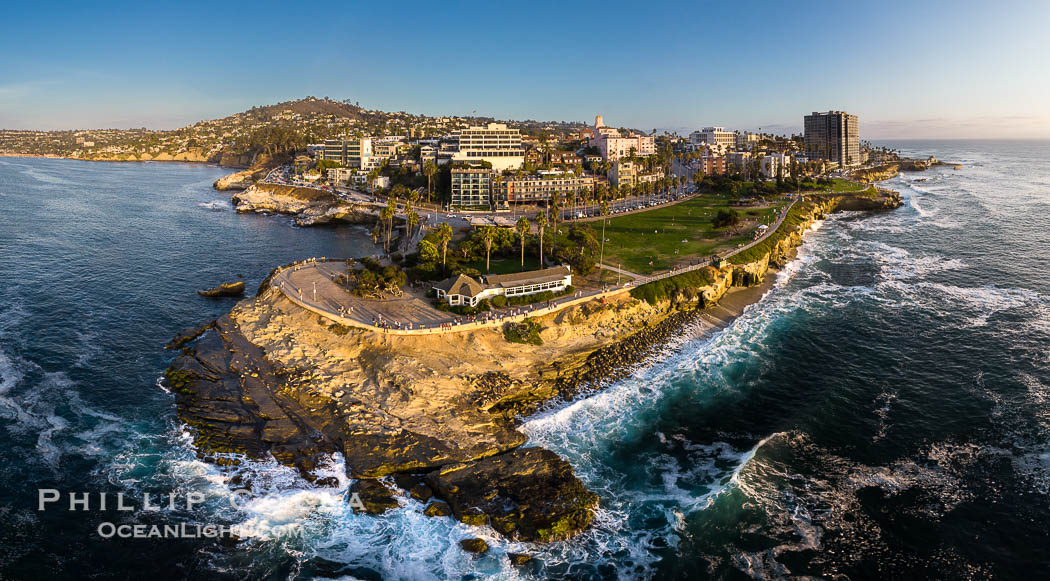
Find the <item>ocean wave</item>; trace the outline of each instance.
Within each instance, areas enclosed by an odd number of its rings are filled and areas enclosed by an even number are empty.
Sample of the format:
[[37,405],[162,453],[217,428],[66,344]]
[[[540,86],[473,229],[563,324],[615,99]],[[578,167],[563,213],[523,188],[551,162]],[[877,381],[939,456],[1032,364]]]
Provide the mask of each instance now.
[[[59,472],[62,457],[66,455],[95,455],[104,452],[103,442],[111,444],[123,438],[131,429],[123,425],[119,417],[99,411],[85,403],[76,390],[76,385],[65,372],[47,372],[31,361],[11,355],[0,349],[0,417],[8,421],[4,426],[8,433],[23,438],[35,438],[34,449],[35,455],[27,457],[27,461],[41,460],[55,472]],[[81,430],[73,433],[73,427]]]
[[29,167],[26,169],[21,171],[21,173],[30,177],[39,182],[51,185],[79,185],[78,183],[53,174],[35,167]]
[[216,200],[208,202],[201,202],[197,204],[197,206],[211,211],[222,211],[230,209],[232,206],[229,201],[221,200]]
[[892,280],[878,284],[880,290],[890,290],[897,296],[917,305],[927,309],[943,305],[943,311],[957,316],[960,307],[968,309],[968,325],[977,327],[987,325],[992,315],[1004,311],[1043,303],[1046,299],[1035,291],[1021,288],[1001,288],[990,285],[979,287],[963,287],[931,282],[922,282],[906,283],[899,280]]
[[93,331],[86,331],[76,330],[77,359],[72,366],[76,368],[85,368],[97,356],[102,352],[102,348],[98,343],[98,333]]
[[884,280],[899,280],[923,277],[929,274],[950,270],[958,270],[967,266],[963,261],[957,258],[947,258],[937,255],[915,255],[905,249],[876,241],[859,241],[854,244],[853,251],[872,256],[880,266],[881,275]]

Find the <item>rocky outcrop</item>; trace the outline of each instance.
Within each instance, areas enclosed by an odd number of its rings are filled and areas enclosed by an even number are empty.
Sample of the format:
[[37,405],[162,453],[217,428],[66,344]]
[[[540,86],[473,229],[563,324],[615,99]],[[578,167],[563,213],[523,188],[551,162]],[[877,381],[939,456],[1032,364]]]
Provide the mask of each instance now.
[[876,167],[857,170],[851,173],[851,177],[856,180],[867,183],[872,183],[889,179],[897,176],[900,170],[900,163],[888,163]]
[[232,297],[243,296],[245,289],[245,285],[244,281],[231,282],[223,283],[216,287],[210,289],[197,291],[199,295],[207,297]]
[[253,168],[232,173],[215,181],[213,185],[214,188],[221,191],[244,190],[252,186],[258,180],[264,177],[268,171],[264,168]]
[[573,473],[570,465],[553,452],[542,448],[519,448],[507,453],[470,463],[448,465],[427,475],[427,481],[438,497],[447,501],[457,519],[474,524],[485,523],[509,538],[525,541],[544,542],[566,539],[587,528],[592,520],[598,500],[596,495],[587,490]]
[[312,226],[339,222],[343,223],[366,224],[374,223],[378,217],[377,210],[365,204],[349,203],[332,193],[321,189],[262,183],[255,183],[242,192],[234,194],[232,200],[238,212],[276,213],[294,215],[298,226]]
[[785,224],[774,234],[776,238],[769,251],[756,260],[733,266],[731,279],[734,286],[752,286],[761,283],[770,268],[782,268],[793,258],[795,249],[802,244],[804,234],[815,221],[825,218],[828,214],[839,211],[885,211],[900,207],[903,203],[898,193],[887,189],[873,187],[863,192],[855,193],[823,194],[807,195],[805,201],[799,202],[793,210],[800,219],[793,225]]
[[919,171],[924,171],[934,166],[942,165],[944,163],[932,157],[927,159],[902,158],[895,162],[886,163],[877,167],[855,170],[850,174],[853,179],[867,183],[873,183],[890,179],[897,176],[902,171],[906,171],[910,172]]

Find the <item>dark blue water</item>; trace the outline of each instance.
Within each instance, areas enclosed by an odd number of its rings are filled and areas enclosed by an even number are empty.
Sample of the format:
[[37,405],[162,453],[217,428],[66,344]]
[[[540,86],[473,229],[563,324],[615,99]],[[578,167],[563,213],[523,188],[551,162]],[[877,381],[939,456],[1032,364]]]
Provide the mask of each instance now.
[[[273,463],[252,464],[259,497],[237,510],[228,505],[228,486],[214,467],[197,461],[173,417],[171,397],[155,385],[170,356],[159,348],[175,330],[223,313],[230,304],[199,299],[192,291],[243,274],[252,288],[274,264],[313,254],[348,255],[374,252],[362,230],[294,230],[285,219],[235,215],[227,205],[200,206],[227,197],[208,187],[222,170],[190,165],[95,164],[47,160],[0,160],[0,195],[7,217],[0,231],[0,421],[6,438],[0,452],[0,513],[6,518],[0,554],[0,577],[73,577],[107,557],[108,577],[119,578],[154,567],[158,576],[411,578],[768,578],[796,575],[847,578],[1014,578],[1040,576],[1050,563],[1050,202],[1050,142],[913,142],[892,145],[966,165],[904,176],[887,182],[907,199],[902,209],[876,216],[838,214],[809,233],[797,261],[778,276],[776,288],[719,336],[671,344],[662,359],[593,397],[531,419],[523,426],[534,442],[562,453],[602,501],[595,529],[573,540],[544,547],[507,543],[486,530],[422,516],[414,500],[382,518],[351,515],[337,490],[313,489]],[[210,499],[205,508],[127,515],[126,521],[236,524],[241,542],[99,539],[94,528],[113,514],[36,512],[36,487],[99,491],[204,491]],[[456,548],[458,539],[480,535],[493,542],[490,553],[475,559]],[[505,552],[525,550],[538,558],[532,570],[510,567]]]

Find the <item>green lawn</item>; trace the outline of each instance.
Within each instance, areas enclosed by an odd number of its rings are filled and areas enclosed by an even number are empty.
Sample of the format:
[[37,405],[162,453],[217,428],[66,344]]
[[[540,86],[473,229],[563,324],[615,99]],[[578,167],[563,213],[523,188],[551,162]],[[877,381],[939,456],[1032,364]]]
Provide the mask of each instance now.
[[839,178],[834,178],[833,183],[829,190],[832,192],[847,192],[860,191],[868,188],[868,184],[862,184]]
[[[491,261],[490,266],[490,270],[486,273],[486,266],[484,258],[478,261],[466,262],[461,263],[462,267],[474,268],[483,274],[508,274],[522,272],[520,255],[513,258],[498,259],[494,257]],[[535,270],[540,268],[539,258],[533,252],[531,256],[527,250],[525,258],[525,270]]]
[[[723,233],[713,228],[712,221],[720,208],[728,207],[729,203],[725,197],[705,195],[676,205],[635,214],[610,218],[606,228],[605,263],[638,273],[645,274],[667,269],[677,262],[691,258],[711,256],[719,248],[732,247],[751,240],[749,233],[726,240]],[[760,209],[738,208],[744,219],[758,219],[759,223],[773,223],[779,209],[785,202],[777,202],[776,207]],[[600,220],[589,224],[600,237],[602,226]]]

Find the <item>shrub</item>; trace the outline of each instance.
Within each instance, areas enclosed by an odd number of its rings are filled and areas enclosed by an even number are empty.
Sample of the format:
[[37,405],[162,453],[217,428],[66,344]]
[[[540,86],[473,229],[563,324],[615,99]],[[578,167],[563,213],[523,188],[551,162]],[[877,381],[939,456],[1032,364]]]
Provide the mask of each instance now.
[[740,221],[740,215],[736,210],[725,208],[720,208],[713,220],[713,226],[716,228],[722,228],[735,225]]
[[505,307],[508,301],[506,296],[501,295],[497,295],[492,298],[491,301],[492,306],[499,308]]
[[543,302],[567,295],[575,292],[575,288],[570,285],[565,290],[558,293],[547,291],[530,295],[511,297],[508,298],[508,304],[514,306],[519,306]]
[[[689,289],[695,289],[710,284],[714,279],[712,271],[715,269],[703,268],[645,284],[635,288],[630,291],[631,296],[654,305],[663,300],[669,300],[680,291],[690,296]],[[697,296],[697,291],[693,290],[692,296]]]
[[504,337],[506,341],[514,343],[538,345],[542,345],[543,341],[539,334],[544,329],[538,322],[527,320],[520,323],[507,323],[504,327]]

